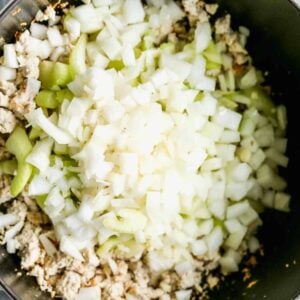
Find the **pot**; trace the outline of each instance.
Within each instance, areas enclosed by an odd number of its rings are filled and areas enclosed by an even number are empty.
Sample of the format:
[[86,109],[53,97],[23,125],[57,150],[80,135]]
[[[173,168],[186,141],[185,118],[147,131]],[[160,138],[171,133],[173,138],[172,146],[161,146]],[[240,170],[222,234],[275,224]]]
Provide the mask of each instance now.
[[[288,155],[290,159],[290,164],[284,175],[288,181],[288,191],[292,196],[291,211],[288,215],[274,211],[266,211],[263,215],[264,224],[259,233],[259,237],[264,246],[264,256],[258,256],[258,264],[252,271],[251,279],[244,281],[242,273],[237,273],[227,277],[218,290],[211,293],[211,300],[241,299],[246,300],[255,299],[286,300],[295,299],[300,293],[300,193],[299,185],[300,173],[300,146],[297,138],[300,128],[299,122],[300,116],[298,110],[300,98],[300,4],[299,0],[294,0],[290,2],[286,0],[261,0],[257,1],[249,0],[218,0],[220,13],[228,12],[233,16],[233,26],[244,25],[252,31],[248,44],[249,51],[254,60],[254,65],[269,73],[267,80],[273,88],[273,97],[276,102],[282,102],[287,106],[289,123],[288,130]],[[0,285],[4,286],[2,292],[0,286],[0,299],[20,299],[24,300],[43,299],[49,299],[49,296],[41,292],[33,279],[26,276],[19,276],[16,272],[19,267],[19,261],[16,256],[8,255],[0,246]],[[47,4],[46,0],[33,1],[29,0],[16,0],[8,2],[0,14],[0,34],[8,41],[22,22],[30,22],[38,8]],[[22,8],[19,13],[15,14],[18,8]],[[251,281],[253,285],[250,289]]]

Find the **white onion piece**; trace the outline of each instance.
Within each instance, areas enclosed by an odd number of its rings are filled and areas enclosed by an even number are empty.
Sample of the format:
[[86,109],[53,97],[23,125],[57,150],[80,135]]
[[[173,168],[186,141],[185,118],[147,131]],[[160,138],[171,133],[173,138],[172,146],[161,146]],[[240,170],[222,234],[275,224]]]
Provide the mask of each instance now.
[[11,225],[15,224],[18,220],[18,219],[15,215],[11,214],[2,214],[4,215],[0,215],[0,228],[1,228]]
[[3,59],[4,57],[3,65],[9,68],[18,68],[18,64],[16,51],[15,46],[14,44],[5,44],[3,47]]

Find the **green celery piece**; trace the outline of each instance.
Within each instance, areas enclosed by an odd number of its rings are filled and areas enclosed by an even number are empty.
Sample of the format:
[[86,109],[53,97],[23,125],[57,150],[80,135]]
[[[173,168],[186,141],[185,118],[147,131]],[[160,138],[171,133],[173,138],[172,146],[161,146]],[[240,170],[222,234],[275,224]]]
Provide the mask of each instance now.
[[43,134],[43,130],[37,127],[32,127],[32,128],[29,134],[29,138],[30,140],[34,140],[38,138]]
[[11,194],[15,197],[20,193],[21,193],[25,186],[29,180],[31,176],[33,168],[32,166],[24,161],[20,162],[21,161],[18,161],[18,165],[17,172],[16,176],[14,177],[11,183],[10,190]]
[[40,73],[39,78],[42,84],[42,88],[45,89],[57,90],[60,86],[66,86],[72,79],[72,74],[71,74],[69,65],[59,62],[46,61],[42,61],[39,66]]
[[131,240],[126,241],[122,243],[125,247],[129,249],[129,250],[130,251],[125,253],[125,257],[129,259],[136,255],[144,250],[145,246],[142,245],[135,241],[136,240],[131,239]]
[[72,18],[72,15],[68,13],[68,14],[65,15],[63,19],[63,26],[64,30],[68,32],[68,26],[66,24],[69,19]]
[[6,149],[11,153],[17,158],[18,162],[23,161],[24,161],[26,157],[30,152],[32,150],[32,146],[30,141],[24,129],[18,126],[17,126],[6,141]]
[[194,41],[190,43],[184,45],[183,50],[183,52],[187,51],[191,51],[195,52],[195,43]]
[[41,209],[44,209],[45,205],[45,202],[47,198],[47,195],[37,195],[39,196],[35,196],[36,201],[38,205],[39,205]]
[[137,59],[141,56],[142,52],[139,48],[134,48],[134,54],[136,59]]
[[274,114],[275,110],[275,106],[268,94],[260,87],[256,86],[251,88],[243,90],[242,94],[251,99],[251,105],[249,106],[253,106],[264,113],[264,114],[268,116],[272,116]]
[[72,92],[68,89],[62,89],[58,91],[56,91],[56,100],[60,105],[65,99],[68,100],[72,100],[74,96]]
[[67,145],[63,145],[59,144],[56,142],[54,146],[54,153],[58,155],[64,155],[68,154],[68,149]]
[[160,45],[160,49],[169,54],[174,54],[176,50],[175,45],[174,43],[164,43]]
[[222,63],[222,59],[221,55],[218,50],[215,44],[211,41],[206,49],[203,51],[203,55],[208,61],[216,63],[221,65]]
[[32,146],[28,137],[24,129],[18,126],[17,126],[9,137],[6,142],[6,148],[10,153],[14,154],[17,160],[17,175],[13,178],[10,189],[13,196],[17,196],[24,188],[30,178],[32,173],[33,167],[25,161],[27,156],[30,152],[32,150]]
[[6,174],[9,175],[14,175],[16,171],[17,167],[17,161],[14,159],[10,160],[2,161],[0,163],[0,175]]
[[72,167],[70,166],[74,167],[78,166],[77,162],[75,160],[68,158],[70,159],[64,159],[63,161],[63,165],[66,167]]
[[251,206],[256,212],[260,214],[264,211],[264,207],[261,202],[250,199],[248,201],[250,202]]
[[218,99],[218,102],[222,105],[229,109],[236,110],[238,108],[238,104],[235,102],[225,97],[222,97]]
[[70,67],[72,76],[74,78],[76,74],[78,74],[83,73],[86,69],[86,48],[88,39],[86,34],[82,34],[79,38],[75,46],[70,55],[69,60]]
[[51,61],[45,61],[47,60],[43,61],[39,64],[39,79],[41,82],[41,84],[42,88],[46,89],[50,89],[51,88],[51,84],[50,79],[53,67],[55,63]]
[[41,107],[44,108],[54,109],[57,108],[58,104],[58,102],[56,98],[56,95],[54,91],[45,90],[41,90],[37,95],[35,99],[36,104]]
[[107,254],[115,247],[120,243],[119,239],[115,236],[111,237],[106,241],[106,242],[101,245],[97,251],[97,254],[100,256],[106,255]]
[[70,68],[71,67],[67,64],[65,64],[60,62],[56,62],[52,70],[51,78],[52,86],[58,86],[63,87],[67,85],[68,83],[72,81],[72,76]]
[[209,70],[220,70],[221,68],[221,64],[216,63],[211,61],[207,61],[206,65],[206,69]]
[[205,94],[203,92],[199,92],[196,96],[195,101],[194,99],[195,102],[200,101],[204,98]]
[[110,61],[107,67],[107,69],[111,69],[112,68],[118,71],[122,70],[124,68],[124,64],[122,60],[113,60],[111,61]]

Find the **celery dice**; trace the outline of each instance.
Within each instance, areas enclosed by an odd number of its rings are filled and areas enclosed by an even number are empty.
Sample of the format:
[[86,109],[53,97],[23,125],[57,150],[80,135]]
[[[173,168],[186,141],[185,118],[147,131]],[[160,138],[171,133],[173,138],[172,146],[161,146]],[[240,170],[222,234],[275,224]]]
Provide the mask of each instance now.
[[11,193],[13,196],[17,196],[22,191],[29,180],[31,176],[33,168],[31,165],[23,161],[23,162],[18,161],[18,165],[17,172],[16,176],[13,178],[10,189]]
[[42,210],[43,208],[44,210],[45,202],[46,200],[48,195],[37,195],[39,196],[35,196],[36,201]]
[[10,175],[14,175],[16,171],[17,167],[17,161],[13,159],[14,160],[10,160],[2,161],[0,163],[0,175],[5,174]]
[[17,126],[9,137],[6,142],[6,148],[10,153],[14,154],[18,161],[24,161],[26,157],[30,152],[32,148],[32,146],[28,137],[24,129],[20,127]]
[[65,100],[72,100],[74,96],[72,92],[68,89],[61,89],[63,90],[56,91],[56,99],[59,104],[60,104]]
[[41,107],[44,108],[54,109],[58,106],[58,102],[56,99],[56,97],[55,92],[46,90],[41,90],[37,95],[35,99],[36,104]]
[[273,114],[275,110],[275,107],[271,99],[267,93],[261,88],[261,87],[257,86],[255,87],[249,88],[242,91],[243,95],[250,98],[251,100],[251,106],[253,106],[264,113],[264,114],[268,116]]
[[24,188],[31,176],[33,170],[32,166],[25,162],[26,157],[31,152],[32,146],[28,137],[24,129],[20,127],[16,127],[6,142],[6,147],[8,151],[15,155],[17,159],[17,173],[13,180],[11,184],[11,194],[16,197]]
[[46,61],[42,61],[39,66],[40,73],[39,78],[42,84],[42,88],[47,89],[56,90],[60,87],[66,86],[72,79],[72,78],[69,65],[62,63],[58,62]]
[[43,130],[38,127],[32,127],[32,128],[29,134],[29,138],[30,140],[34,140],[38,138],[43,134]]

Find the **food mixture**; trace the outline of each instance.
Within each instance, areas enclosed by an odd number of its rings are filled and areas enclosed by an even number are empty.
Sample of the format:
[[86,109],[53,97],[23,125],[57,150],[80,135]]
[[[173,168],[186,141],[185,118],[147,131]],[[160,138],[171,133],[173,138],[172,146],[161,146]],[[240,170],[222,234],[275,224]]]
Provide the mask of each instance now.
[[285,130],[287,123],[285,106],[273,104],[262,72],[255,68],[245,46],[250,32],[244,26],[232,31],[230,14],[216,18],[217,5],[197,0],[172,1],[154,0],[92,0],[76,7],[58,4],[39,11],[28,29],[16,35],[16,42],[4,45],[0,68],[0,206],[0,241],[10,253],[17,253],[21,259],[21,267],[36,278],[41,289],[56,297],[70,299],[141,299],[182,300],[207,298],[207,291],[218,285],[220,276],[238,271],[241,260],[247,253],[255,253],[261,246],[255,235],[262,222],[259,215],[266,207],[288,212],[290,196],[285,193],[286,181],[278,175],[279,168],[287,166]]

